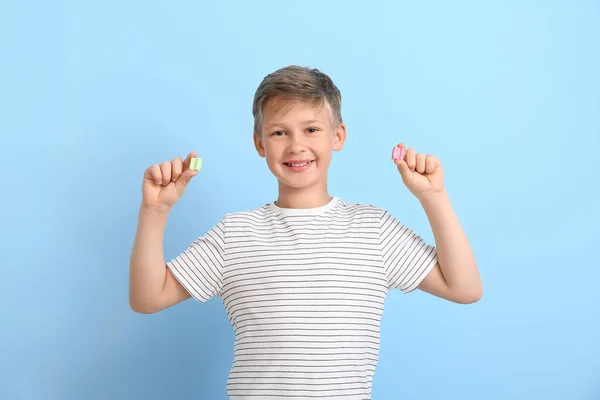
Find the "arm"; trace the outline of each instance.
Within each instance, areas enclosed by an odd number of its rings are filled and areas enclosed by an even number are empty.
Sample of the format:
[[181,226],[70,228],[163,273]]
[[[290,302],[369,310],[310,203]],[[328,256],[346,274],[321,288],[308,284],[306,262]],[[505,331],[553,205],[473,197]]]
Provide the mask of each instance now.
[[437,255],[437,263],[418,286],[423,291],[454,302],[466,304],[476,302],[482,297],[483,290],[476,262],[471,247],[454,211],[444,186],[444,176],[441,164],[434,155],[418,154],[412,149],[406,149],[401,142],[393,157],[404,182],[407,187],[420,202],[429,220],[435,238]]
[[195,152],[190,152],[184,162],[178,156],[171,161],[153,165],[145,170],[142,186],[142,203],[139,213],[137,230],[130,260],[129,305],[134,311],[142,313],[153,313],[169,307],[190,297],[187,291],[175,278],[165,264],[163,252],[163,239],[168,213],[184,192],[191,179],[196,175],[196,171],[189,168],[192,158],[196,157]]
[[165,264],[163,249],[163,241],[168,212],[164,211],[141,207],[139,215],[137,230],[130,261],[130,284],[129,289],[130,293],[129,300],[131,308],[136,312],[145,313],[153,313],[169,307],[191,297],[187,290],[177,281]]
[[435,240],[438,260],[437,264],[418,287],[423,291],[454,302],[464,304],[474,303],[482,297],[483,289],[475,258],[467,237],[453,209],[447,192],[445,191],[420,198],[421,203],[430,223]]

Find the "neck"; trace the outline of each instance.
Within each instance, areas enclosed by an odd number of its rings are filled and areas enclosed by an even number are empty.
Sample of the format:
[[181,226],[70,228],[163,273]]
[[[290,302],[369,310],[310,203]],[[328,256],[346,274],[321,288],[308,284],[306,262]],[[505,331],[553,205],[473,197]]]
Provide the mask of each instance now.
[[328,194],[327,185],[320,185],[308,188],[294,188],[286,187],[280,183],[279,188],[279,195],[276,204],[278,207],[285,208],[296,208],[300,209],[305,208],[314,208],[324,206],[330,202],[333,198]]

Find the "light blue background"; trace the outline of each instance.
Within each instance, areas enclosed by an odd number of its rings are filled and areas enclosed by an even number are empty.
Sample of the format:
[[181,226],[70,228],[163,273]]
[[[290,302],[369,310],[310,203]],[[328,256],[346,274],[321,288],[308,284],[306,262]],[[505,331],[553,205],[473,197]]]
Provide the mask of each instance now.
[[600,399],[599,190],[597,147],[600,143],[600,4],[590,1],[333,2],[301,1],[286,2],[10,1],[0,5],[0,118],[2,178],[1,216],[2,273],[0,347],[0,399],[226,399],[226,379],[232,360],[233,335],[219,298],[202,305],[189,301],[154,315],[138,315],[128,308],[128,261],[135,231],[143,169],[195,149],[205,164],[169,217],[165,243],[166,258],[173,257],[227,213],[256,207],[276,198],[276,182],[253,148],[251,106],[254,91],[264,75],[288,64],[308,65],[328,72],[342,91],[349,141],[332,165],[330,192],[350,201],[367,202],[386,208],[429,241],[434,240],[424,213],[405,188],[390,158],[392,146],[402,141],[422,152],[437,154],[445,167],[448,192],[475,249],[485,286],[484,299],[472,306],[455,305],[421,293],[389,295],[383,320],[381,356],[374,382],[373,399],[550,400]]

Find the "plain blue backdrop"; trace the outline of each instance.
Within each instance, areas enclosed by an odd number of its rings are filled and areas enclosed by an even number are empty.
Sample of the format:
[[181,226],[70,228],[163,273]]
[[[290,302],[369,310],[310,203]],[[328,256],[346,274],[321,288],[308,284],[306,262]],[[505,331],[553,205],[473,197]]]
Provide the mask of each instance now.
[[290,63],[319,68],[330,75],[341,90],[348,138],[346,147],[333,157],[330,192],[349,200],[383,206],[429,241],[433,239],[425,214],[404,186],[390,158],[392,146],[400,142],[439,157],[444,166],[448,191],[476,253],[486,289],[481,302],[463,307],[420,293],[389,295],[382,324],[380,361],[374,378],[373,399],[516,400],[600,400],[599,186],[600,104],[600,4],[595,1],[395,2],[283,1],[109,1],[4,1],[0,7],[1,259],[0,398],[9,400],[176,399],[226,399],[226,380],[232,361],[233,334],[219,298],[202,305],[190,300],[155,315],[135,314],[128,306],[128,263],[136,226],[144,168],[196,149],[205,164],[169,217],[165,241],[165,257],[173,257],[227,213],[257,207],[276,198],[276,182],[253,148],[251,104],[256,87],[265,75]]

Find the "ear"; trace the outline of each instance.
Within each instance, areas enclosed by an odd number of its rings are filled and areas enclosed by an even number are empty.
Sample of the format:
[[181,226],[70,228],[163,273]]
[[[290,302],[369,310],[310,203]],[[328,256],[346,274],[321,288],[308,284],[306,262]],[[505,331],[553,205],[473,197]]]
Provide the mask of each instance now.
[[261,135],[256,132],[255,131],[253,135],[254,143],[255,147],[260,157],[265,157],[265,151],[262,139],[262,135]]
[[333,150],[335,151],[339,151],[342,149],[346,139],[346,128],[345,124],[341,123],[335,130],[335,134],[333,140]]

